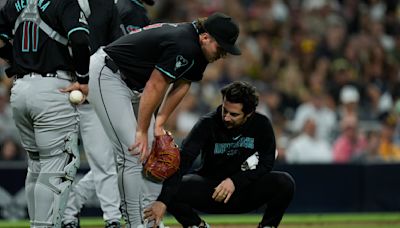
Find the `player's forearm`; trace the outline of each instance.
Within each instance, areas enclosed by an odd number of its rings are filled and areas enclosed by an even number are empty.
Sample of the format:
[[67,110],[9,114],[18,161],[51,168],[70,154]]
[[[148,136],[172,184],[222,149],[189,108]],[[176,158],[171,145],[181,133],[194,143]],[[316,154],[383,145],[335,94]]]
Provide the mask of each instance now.
[[169,84],[167,80],[158,70],[154,70],[148,82],[147,82],[142,94],[139,107],[138,123],[138,127],[137,132],[147,132],[149,127],[152,116],[156,109],[160,104],[168,88]]
[[87,83],[89,79],[88,73],[89,69],[90,51],[89,44],[89,37],[87,33],[83,31],[76,31],[71,34],[70,37],[71,42],[71,46],[74,62],[76,73],[78,74],[77,81],[82,84],[87,84]]
[[181,101],[187,93],[190,87],[190,83],[191,82],[182,80],[175,83],[174,84],[172,88],[168,93],[165,100],[162,105],[160,109],[156,118],[156,127],[163,127],[166,122],[171,114],[176,108]]

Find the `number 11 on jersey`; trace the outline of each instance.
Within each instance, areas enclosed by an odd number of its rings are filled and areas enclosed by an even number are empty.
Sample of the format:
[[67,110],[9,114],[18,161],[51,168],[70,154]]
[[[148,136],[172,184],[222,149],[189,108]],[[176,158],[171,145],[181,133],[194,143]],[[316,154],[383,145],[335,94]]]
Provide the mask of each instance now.
[[23,31],[22,39],[22,43],[21,48],[22,46],[22,52],[37,52],[38,48],[38,44],[39,32],[38,26],[34,23],[33,22],[25,21],[22,27]]

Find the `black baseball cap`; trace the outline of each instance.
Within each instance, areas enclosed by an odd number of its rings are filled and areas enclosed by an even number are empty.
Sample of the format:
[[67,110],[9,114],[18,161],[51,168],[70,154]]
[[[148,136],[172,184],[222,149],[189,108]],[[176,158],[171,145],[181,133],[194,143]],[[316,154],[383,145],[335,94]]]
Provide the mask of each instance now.
[[240,55],[241,53],[240,49],[235,43],[238,37],[239,33],[239,28],[237,24],[232,19],[232,18],[222,13],[217,12],[208,17],[204,22],[204,29],[213,37],[214,37],[217,42],[220,46],[222,48],[229,53],[235,55]]

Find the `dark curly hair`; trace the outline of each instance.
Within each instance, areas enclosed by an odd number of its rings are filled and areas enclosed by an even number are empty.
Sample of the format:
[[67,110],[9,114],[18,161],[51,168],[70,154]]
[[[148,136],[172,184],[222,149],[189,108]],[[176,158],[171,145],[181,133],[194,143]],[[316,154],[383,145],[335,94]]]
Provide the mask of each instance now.
[[255,111],[259,101],[259,96],[257,92],[256,91],[255,87],[248,83],[243,81],[236,81],[227,85],[221,89],[221,93],[223,98],[230,102],[235,103],[241,103],[243,106],[242,110],[246,115],[254,111]]

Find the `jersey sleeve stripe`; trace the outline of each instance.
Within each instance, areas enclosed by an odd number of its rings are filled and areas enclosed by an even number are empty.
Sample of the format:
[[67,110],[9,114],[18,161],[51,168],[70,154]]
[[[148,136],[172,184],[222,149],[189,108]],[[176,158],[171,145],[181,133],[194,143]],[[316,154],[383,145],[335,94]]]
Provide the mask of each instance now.
[[173,79],[176,79],[176,77],[168,72],[164,70],[160,67],[159,66],[155,66],[156,70],[157,69],[169,77]]
[[76,27],[78,28],[75,28],[69,31],[68,34],[68,39],[70,35],[71,34],[76,31],[82,30],[88,33],[89,35],[89,30],[85,28],[81,27]]

